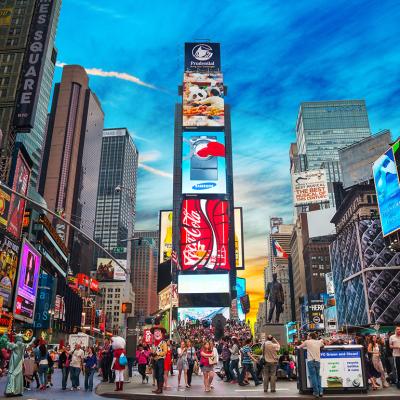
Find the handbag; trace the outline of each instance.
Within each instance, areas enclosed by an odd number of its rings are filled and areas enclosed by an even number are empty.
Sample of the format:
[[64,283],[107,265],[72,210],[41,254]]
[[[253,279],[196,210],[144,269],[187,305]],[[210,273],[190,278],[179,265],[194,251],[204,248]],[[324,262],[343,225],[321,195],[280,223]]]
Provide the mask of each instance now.
[[217,362],[216,357],[214,355],[211,357],[209,357],[209,364],[212,365],[216,364]]
[[119,358],[119,364],[122,366],[126,366],[128,362],[126,355],[123,353],[122,353]]
[[199,364],[196,360],[194,363],[193,371],[197,376],[199,373]]
[[152,366],[148,364],[147,366],[146,364],[146,369],[145,374],[148,375],[152,375],[153,371],[153,370]]

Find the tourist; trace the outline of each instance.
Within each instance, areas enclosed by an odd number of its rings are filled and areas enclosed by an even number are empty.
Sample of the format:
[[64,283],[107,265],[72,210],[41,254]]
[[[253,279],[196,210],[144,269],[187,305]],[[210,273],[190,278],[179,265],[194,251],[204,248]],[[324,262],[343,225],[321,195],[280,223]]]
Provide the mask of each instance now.
[[139,373],[142,377],[142,384],[144,384],[146,379],[147,384],[148,382],[148,377],[146,374],[146,369],[149,362],[149,352],[144,347],[142,344],[139,344],[138,348],[136,352],[136,358],[138,366],[138,371]]
[[253,363],[259,361],[252,355],[251,344],[251,338],[245,340],[245,345],[241,348],[242,360],[242,370],[239,376],[239,385],[244,386],[249,383],[245,382],[246,374],[249,373],[252,377],[256,387],[262,383],[258,379],[254,370]]
[[168,385],[168,381],[169,375],[172,365],[173,360],[172,359],[172,344],[171,340],[167,340],[167,350],[164,361],[164,386],[163,384],[164,389],[168,389],[172,388]]
[[86,356],[84,361],[85,371],[85,381],[84,385],[85,387],[85,391],[89,391],[92,392],[93,390],[93,378],[96,370],[97,362],[97,357],[95,351],[93,347],[89,347],[88,349],[87,356]]
[[214,366],[217,365],[218,365],[219,360],[219,356],[217,348],[213,340],[211,340],[209,341],[210,345],[211,350],[212,348],[213,353],[213,357],[209,358],[209,363],[211,367],[212,365],[212,369],[209,373],[209,388],[212,389],[215,387],[212,384],[214,377],[215,373],[214,370]]
[[187,383],[189,387],[191,387],[192,377],[192,376],[194,369],[195,364],[198,360],[195,349],[192,345],[191,341],[187,339],[186,343],[187,355],[188,364],[187,379]]
[[381,380],[382,384],[383,387],[386,388],[390,386],[387,382],[386,379],[385,372],[381,359],[382,350],[380,341],[377,336],[378,335],[372,335],[368,346],[368,353],[371,355],[372,363],[375,369],[380,375]]
[[212,349],[209,341],[205,341],[202,348],[201,347],[200,356],[201,354],[200,363],[201,369],[203,373],[204,389],[207,392],[211,391],[210,390],[210,374],[213,370],[213,364],[210,364],[210,358],[214,357],[213,347]]
[[84,356],[84,352],[81,348],[81,347],[80,343],[76,343],[74,349],[71,354],[70,361],[70,376],[72,385],[71,390],[72,391],[76,390],[80,390],[80,374],[83,369]]
[[103,347],[102,352],[102,361],[101,365],[103,380],[103,382],[107,382],[112,383],[112,378],[111,365],[113,357],[112,354],[112,350],[111,343],[109,338],[105,338]]
[[313,391],[314,398],[323,397],[323,390],[321,385],[320,366],[320,351],[324,344],[322,340],[318,340],[316,332],[312,332],[307,340],[298,347],[307,349],[307,364],[309,376]]
[[229,368],[231,356],[231,353],[229,347],[229,339],[228,337],[224,337],[222,343],[221,357],[223,364],[223,368],[225,376],[225,382],[230,382],[231,380],[230,372]]
[[262,356],[264,360],[263,375],[264,392],[268,392],[269,385],[270,385],[272,393],[276,392],[276,378],[278,362],[278,353],[280,349],[280,344],[272,335],[268,335],[267,340],[263,343],[262,350]]
[[393,352],[393,358],[397,373],[396,381],[397,385],[397,388],[400,389],[400,325],[396,327],[395,334],[391,335],[389,339],[389,345]]
[[368,337],[363,341],[364,352],[365,358],[365,365],[367,378],[371,385],[372,390],[376,390],[380,388],[379,383],[378,385],[377,380],[380,376],[380,374],[375,368],[372,361],[372,357],[368,350],[371,339],[372,338]]
[[239,372],[239,359],[240,351],[239,342],[237,338],[237,337],[234,336],[230,339],[232,339],[230,349],[230,353],[231,353],[229,370],[232,381],[230,382],[233,384],[237,383],[239,380],[240,373]]
[[38,357],[39,362],[39,366],[38,371],[40,383],[40,390],[43,390],[42,391],[46,389],[47,378],[47,374],[49,365],[48,358],[48,353],[45,344],[41,344],[38,348],[39,352],[39,359]]
[[181,377],[183,372],[185,384],[186,388],[189,388],[187,377],[188,366],[187,351],[186,345],[184,341],[181,341],[181,344],[177,351],[178,357],[177,365],[178,373],[178,388],[180,387]]
[[292,378],[294,367],[294,361],[292,356],[290,356],[288,351],[284,351],[282,355],[279,358],[278,365],[280,369],[284,370],[290,382]]
[[58,367],[62,374],[62,390],[66,390],[67,382],[70,371],[70,346],[66,346],[68,347],[63,347],[60,355],[58,361]]
[[30,352],[23,362],[24,378],[24,388],[29,391],[31,390],[30,385],[30,384],[33,380],[33,377],[37,368],[34,355],[33,352]]

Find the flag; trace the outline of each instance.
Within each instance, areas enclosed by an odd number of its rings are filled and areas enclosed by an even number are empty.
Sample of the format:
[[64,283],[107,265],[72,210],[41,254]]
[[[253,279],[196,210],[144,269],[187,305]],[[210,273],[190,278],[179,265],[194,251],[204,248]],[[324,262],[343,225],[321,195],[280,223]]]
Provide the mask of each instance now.
[[279,258],[283,258],[288,259],[289,256],[288,255],[283,249],[280,245],[277,240],[273,240],[273,253],[275,257]]

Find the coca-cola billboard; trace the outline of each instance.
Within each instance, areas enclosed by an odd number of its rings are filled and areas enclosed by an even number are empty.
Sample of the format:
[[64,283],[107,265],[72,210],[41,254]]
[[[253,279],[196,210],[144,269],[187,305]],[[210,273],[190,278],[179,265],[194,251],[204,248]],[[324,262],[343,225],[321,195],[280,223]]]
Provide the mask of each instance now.
[[184,271],[204,271],[208,270],[213,271],[230,271],[229,250],[229,210],[228,201],[216,199],[186,199],[182,202],[181,225],[181,242],[180,246],[181,254],[181,269]]

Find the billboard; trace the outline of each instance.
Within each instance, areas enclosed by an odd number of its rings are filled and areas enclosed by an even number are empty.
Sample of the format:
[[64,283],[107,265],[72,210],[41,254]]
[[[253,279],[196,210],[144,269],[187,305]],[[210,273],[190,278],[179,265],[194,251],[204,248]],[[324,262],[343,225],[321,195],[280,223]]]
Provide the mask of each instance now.
[[21,73],[22,81],[20,85],[20,89],[17,95],[16,108],[14,119],[14,126],[21,130],[29,131],[33,126],[39,94],[39,90],[43,74],[43,67],[46,56],[49,38],[51,29],[50,29],[56,0],[37,0],[37,5],[32,20],[28,38],[29,45],[27,47],[28,51],[26,52]]
[[182,157],[182,194],[226,194],[226,170],[225,147],[225,139],[224,132],[194,132],[183,132]]
[[294,206],[297,206],[329,202],[329,197],[326,173],[324,169],[312,170],[292,174],[292,186],[294,201]]
[[193,321],[200,321],[204,320],[211,321],[215,316],[219,314],[223,315],[227,319],[229,319],[229,307],[178,307],[178,321],[184,321],[188,322]]
[[207,126],[220,127],[224,127],[224,94],[223,77],[221,73],[203,73],[187,72],[184,75],[183,90],[183,127],[202,127]]
[[181,222],[181,243],[180,241],[181,267],[182,271],[192,272],[193,271],[230,271],[229,246],[229,204],[227,200],[207,199],[186,199],[182,201]]
[[240,270],[245,268],[244,263],[244,250],[243,227],[243,222],[242,207],[235,207],[234,212],[234,234],[235,256],[235,263],[236,269]]
[[171,288],[171,284],[168,286],[160,292],[158,293],[159,307],[158,305],[159,310],[165,311],[171,307],[171,301],[173,307],[177,307],[178,305],[178,289],[176,284],[172,284],[172,290]]
[[323,300],[311,300],[310,304],[308,306],[309,324],[309,330],[324,330],[325,327],[324,322],[324,308],[325,308]]
[[[373,163],[373,173],[375,184],[382,227],[383,235],[386,236],[400,229],[400,187],[399,178],[394,155],[393,147],[391,147],[379,158]],[[398,155],[398,149],[396,146],[396,152]]]
[[[126,273],[114,260],[107,258],[97,258],[97,267],[96,278],[99,282],[106,281],[126,281]],[[117,261],[126,268],[126,260],[122,259]]]
[[245,319],[246,314],[244,313],[240,299],[246,295],[246,279],[244,278],[236,277],[236,282],[237,300],[236,298],[237,304],[238,316],[239,320],[244,321]]
[[208,274],[204,275],[197,274],[193,275],[178,275],[178,294],[194,294],[196,293],[201,294],[208,293],[212,294],[219,293],[229,293],[230,289],[229,284],[229,274],[222,274],[210,275]]
[[[11,195],[9,209],[7,231],[15,237],[19,238],[21,234],[22,224],[25,208],[25,200],[14,194]],[[23,155],[20,149],[18,151],[16,157],[15,169],[12,184],[12,189],[17,192],[23,195],[27,194],[30,177],[30,168]]]
[[160,264],[167,261],[171,259],[172,251],[172,232],[173,212],[168,210],[160,210],[159,229],[160,234],[159,243],[159,262]]
[[3,307],[11,311],[13,306],[12,301],[12,297],[17,273],[18,259],[19,247],[16,243],[11,240],[6,236],[3,236],[0,243],[0,296]]
[[22,243],[18,277],[15,296],[14,309],[14,315],[16,319],[19,319],[29,323],[33,323],[35,309],[36,297],[38,286],[41,256],[31,243],[24,239]]
[[4,228],[6,228],[8,223],[8,216],[10,201],[11,198],[10,195],[1,189],[0,190],[0,225]]
[[400,139],[398,139],[393,145],[392,147],[395,161],[399,178],[400,180]]
[[221,65],[220,54],[220,43],[202,43],[196,42],[194,43],[185,43],[185,71],[190,70],[194,71],[201,70],[220,70]]

